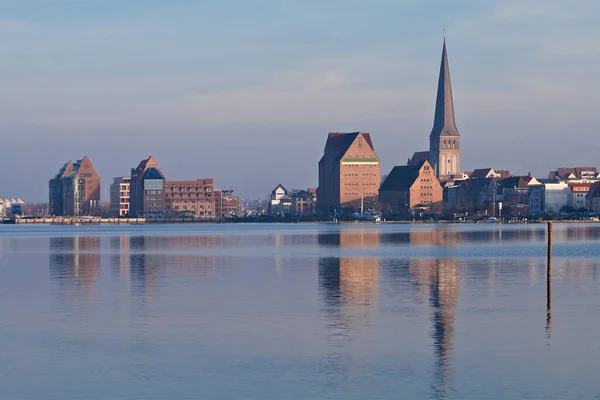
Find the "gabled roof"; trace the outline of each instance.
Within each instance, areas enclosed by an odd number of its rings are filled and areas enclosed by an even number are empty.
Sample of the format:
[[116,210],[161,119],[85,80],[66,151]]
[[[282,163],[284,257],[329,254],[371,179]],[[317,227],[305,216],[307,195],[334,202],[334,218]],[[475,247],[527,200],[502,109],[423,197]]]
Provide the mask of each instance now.
[[465,180],[460,183],[460,188],[467,193],[471,193],[481,191],[497,180],[493,178],[483,178],[481,179],[469,179]]
[[[321,163],[327,155],[333,157],[335,161],[339,161],[344,155],[361,132],[344,133],[336,132],[334,133],[329,133],[325,148],[324,155],[320,161]],[[374,149],[371,138],[369,133],[362,133],[366,142],[373,151]]]
[[488,178],[490,174],[491,175],[495,175],[495,171],[491,168],[483,168],[481,169],[476,169],[471,173],[470,178],[473,179],[481,179]]
[[54,179],[60,179],[64,177],[69,175],[72,172],[73,168],[73,164],[72,160],[70,160],[64,164],[59,171],[55,176]]
[[395,166],[381,185],[379,190],[382,191],[409,190],[419,176],[419,172],[421,168],[426,161],[423,161],[416,165]]
[[424,161],[428,161],[430,156],[430,152],[428,151],[418,151],[420,152],[415,152],[411,158],[409,160],[408,165],[417,165],[422,162]]
[[288,194],[288,190],[280,184],[279,184],[273,189],[272,194],[273,195],[275,195],[276,191],[280,188],[284,191],[284,195],[286,195]]
[[587,172],[597,176],[598,172],[596,167],[573,167],[571,168],[559,168],[555,171],[550,171],[549,175],[549,179],[582,179],[582,173]]
[[314,198],[314,194],[309,192],[305,190],[301,190],[291,196],[294,198],[300,198],[306,200],[310,200]]
[[522,189],[527,190],[529,181],[531,181],[532,177],[522,176],[513,176],[515,177],[503,178],[498,181],[499,185],[499,188],[504,189],[509,189],[513,188],[518,189]]
[[153,156],[149,156],[148,158],[141,161],[137,168],[138,169],[142,170],[146,168],[147,166],[152,165],[157,165],[157,163],[154,157]]

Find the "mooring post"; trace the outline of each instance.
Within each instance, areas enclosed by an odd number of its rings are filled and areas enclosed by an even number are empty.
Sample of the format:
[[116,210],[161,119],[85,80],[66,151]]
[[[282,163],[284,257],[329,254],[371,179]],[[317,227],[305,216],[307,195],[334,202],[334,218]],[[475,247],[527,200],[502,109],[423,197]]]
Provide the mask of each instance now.
[[552,267],[552,222],[549,220],[547,228],[547,309],[550,310],[551,306],[551,289]]

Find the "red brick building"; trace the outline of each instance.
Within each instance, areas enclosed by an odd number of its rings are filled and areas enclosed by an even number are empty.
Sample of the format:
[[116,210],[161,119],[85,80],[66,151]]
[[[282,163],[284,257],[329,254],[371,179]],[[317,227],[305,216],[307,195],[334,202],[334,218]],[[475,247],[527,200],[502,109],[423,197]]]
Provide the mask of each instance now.
[[167,181],[165,186],[166,200],[166,208],[171,215],[180,216],[187,216],[199,218],[206,217],[215,217],[214,196],[214,185],[212,177],[211,179],[199,179],[192,181]]
[[438,180],[435,175],[435,171],[428,161],[422,161],[417,165],[412,165],[398,166],[394,167],[381,186],[379,190],[379,200],[381,211],[386,214],[403,215],[416,211],[418,207],[433,213],[441,213],[443,204],[443,190]]
[[317,192],[317,214],[329,216],[334,213],[338,215],[351,214],[360,209],[362,202],[365,209],[374,209],[377,205],[377,195],[380,182],[380,163],[373,146],[370,134],[361,132],[341,133],[329,133],[323,156],[319,162],[319,186]]
[[59,172],[49,183],[49,194],[50,208],[52,215],[61,216],[83,216],[98,215],[100,210],[100,178],[88,157],[85,156],[75,162],[69,161],[61,168]]

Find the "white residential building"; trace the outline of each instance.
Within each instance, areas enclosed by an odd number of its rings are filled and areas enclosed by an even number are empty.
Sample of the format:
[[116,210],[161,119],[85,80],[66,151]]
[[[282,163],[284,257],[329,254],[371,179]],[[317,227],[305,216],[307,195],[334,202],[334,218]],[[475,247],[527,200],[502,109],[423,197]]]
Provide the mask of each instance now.
[[268,215],[283,215],[291,213],[292,203],[292,199],[287,190],[280,184],[271,192],[268,210]]
[[528,204],[530,213],[534,214],[547,212],[552,213],[558,213],[564,207],[569,205],[570,199],[572,194],[571,190],[566,182],[560,182],[558,183],[546,183],[542,185],[530,186],[529,189]]

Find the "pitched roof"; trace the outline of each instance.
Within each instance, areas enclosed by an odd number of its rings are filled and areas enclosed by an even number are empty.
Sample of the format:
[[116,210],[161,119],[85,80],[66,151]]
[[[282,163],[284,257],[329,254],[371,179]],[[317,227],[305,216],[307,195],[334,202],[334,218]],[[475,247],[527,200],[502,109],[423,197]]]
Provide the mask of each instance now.
[[437,93],[434,121],[433,127],[430,136],[460,136],[455,123],[455,115],[454,111],[452,91],[445,37],[444,39],[443,48],[439,75]]
[[596,167],[574,167],[572,168],[559,168],[555,171],[551,171],[549,174],[549,179],[558,179],[556,178],[567,179],[572,173],[577,179],[581,179],[583,172],[589,172],[595,175],[599,174]]
[[73,168],[73,164],[72,160],[70,160],[64,164],[56,175],[55,175],[54,179],[60,179],[68,175],[72,172]]
[[142,170],[146,168],[149,165],[157,165],[157,163],[153,156],[149,156],[148,158],[141,161],[137,168],[138,169]]
[[[324,155],[320,162],[328,155],[333,157],[335,161],[340,160],[352,144],[356,138],[362,132],[343,133],[337,132],[327,134],[329,135],[326,143]],[[362,133],[365,139],[365,140],[372,150],[374,150],[371,138],[369,133]]]
[[274,195],[279,188],[283,189],[285,195],[289,194],[288,193],[288,191],[283,185],[279,184],[272,190],[272,194]]
[[495,172],[492,168],[484,168],[480,169],[476,169],[471,173],[470,178],[475,179],[479,179],[488,178],[488,174]]
[[408,165],[417,165],[423,161],[428,161],[430,156],[430,152],[428,151],[418,151],[420,152],[415,152],[411,158],[409,160]]
[[302,198],[300,199],[310,200],[314,198],[314,194],[311,193],[305,190],[301,190],[291,196],[294,198]]
[[515,176],[513,177],[503,178],[498,181],[500,189],[508,189],[512,188],[521,189],[527,189],[529,181],[531,181],[531,177],[523,176]]
[[395,166],[381,185],[380,191],[409,190],[410,188],[418,177],[420,169],[426,161],[423,161],[416,165]]

